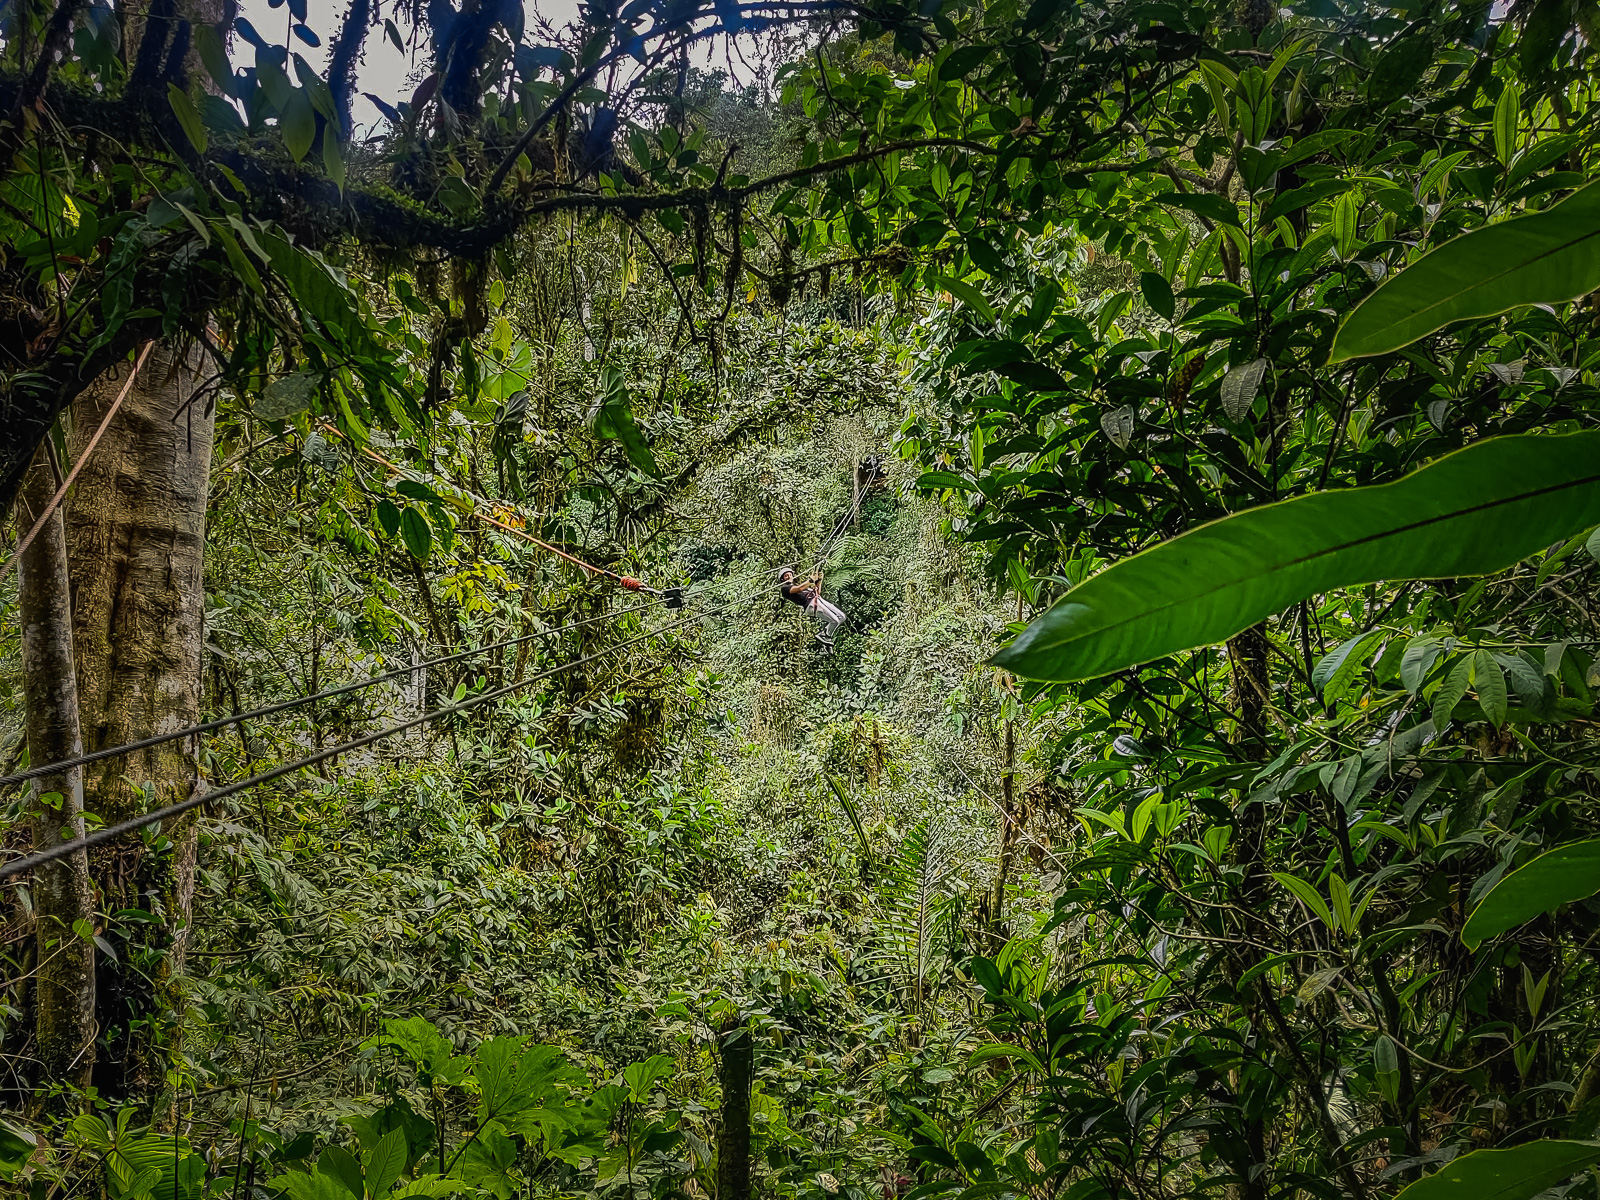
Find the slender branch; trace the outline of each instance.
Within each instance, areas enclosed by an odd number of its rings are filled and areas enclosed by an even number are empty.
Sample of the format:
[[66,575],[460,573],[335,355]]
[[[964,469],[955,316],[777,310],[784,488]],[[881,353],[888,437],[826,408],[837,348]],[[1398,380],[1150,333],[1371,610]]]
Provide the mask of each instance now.
[[[496,168],[485,189],[485,195],[492,195],[498,191],[518,158],[529,149],[534,140],[567,105],[604,70],[622,59],[634,55],[633,44],[644,35],[633,35],[578,73],[557,95],[521,136]],[[818,3],[760,4],[739,7],[740,16],[781,10],[791,18],[801,14],[840,13],[853,10],[848,5],[824,0]],[[661,40],[675,33],[688,31],[685,41],[702,40],[723,31],[723,24],[696,33],[692,28],[694,23],[709,14],[696,7],[688,13],[651,30],[650,37]],[[620,37],[624,32],[619,22],[617,33]]]

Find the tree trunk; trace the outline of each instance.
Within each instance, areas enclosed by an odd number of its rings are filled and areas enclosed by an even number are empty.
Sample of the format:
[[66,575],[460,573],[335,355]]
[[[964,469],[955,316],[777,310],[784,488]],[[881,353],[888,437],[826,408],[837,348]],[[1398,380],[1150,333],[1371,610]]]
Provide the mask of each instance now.
[[[214,411],[205,400],[189,406],[202,353],[197,345],[181,353],[158,345],[79,480],[67,520],[78,688],[85,741],[97,750],[197,722],[200,708],[204,609],[203,556]],[[108,914],[130,909],[150,915],[106,929],[118,961],[100,963],[100,1019],[107,1043],[94,1079],[103,1092],[118,1095],[146,1094],[164,1078],[159,1053],[174,1037],[183,1002],[176,982],[183,969],[192,912],[196,847],[195,813],[164,826],[156,840],[124,839],[97,850],[91,865]],[[89,766],[84,779],[85,805],[110,824],[188,797],[201,787],[197,739],[166,744]],[[76,404],[75,427],[85,435],[96,428],[131,367],[126,363],[99,380]]]
[[[93,925],[95,906],[85,851],[36,868],[31,879],[38,965],[33,987],[35,1051],[44,1081],[86,1084],[94,1060],[95,1022],[95,946],[83,931]],[[18,561],[18,596],[21,625],[27,739],[30,765],[40,766],[82,754],[64,521],[58,506]],[[33,846],[38,851],[84,836],[82,767],[39,777],[33,781]],[[19,531],[24,535],[44,512],[59,484],[48,442],[43,445],[24,480],[16,508]]]
[[721,1119],[717,1145],[716,1200],[750,1200],[751,1093],[754,1070],[753,1044],[748,1026],[731,1017],[722,1027],[720,1044]]
[[1005,717],[1003,727],[1002,810],[996,872],[993,883],[989,906],[990,936],[997,945],[1003,945],[1006,939],[1004,920],[1004,901],[1014,863],[1016,849],[1027,814],[1016,803],[1015,772],[1015,723],[1013,717]]
[[[1268,757],[1266,727],[1271,684],[1268,637],[1264,623],[1244,630],[1226,643],[1232,675],[1233,702],[1239,715],[1238,743],[1245,757],[1262,762]],[[1244,871],[1235,889],[1235,899],[1243,913],[1255,912],[1264,901],[1266,872],[1264,860],[1266,829],[1263,805],[1250,803],[1247,790],[1236,801],[1234,855]]]

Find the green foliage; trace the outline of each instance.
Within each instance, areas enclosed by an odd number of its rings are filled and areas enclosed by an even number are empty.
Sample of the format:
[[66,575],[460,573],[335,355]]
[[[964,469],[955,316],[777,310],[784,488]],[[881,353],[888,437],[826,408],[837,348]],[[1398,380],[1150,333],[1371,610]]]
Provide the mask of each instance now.
[[1478,1150],[1455,1160],[1432,1175],[1409,1185],[1400,1194],[1408,1200],[1452,1200],[1466,1196],[1483,1197],[1487,1200],[1528,1200],[1569,1178],[1600,1159],[1600,1143],[1551,1140],[1534,1142],[1508,1150]]
[[1478,442],[1389,485],[1308,495],[1218,520],[1122,561],[1071,591],[992,661],[1029,678],[1064,680],[1091,678],[1219,641],[1317,594],[1384,580],[1433,579],[1490,574],[1541,548],[1600,522],[1600,434],[1589,432],[1558,438],[1519,437]]
[[[386,1020],[384,1033],[366,1043],[371,1047],[393,1047],[412,1068],[422,1096],[432,1097],[431,1118],[419,1115],[409,1099],[403,1076],[385,1079],[391,1098],[377,1111],[344,1119],[359,1141],[359,1155],[331,1141],[312,1162],[268,1181],[293,1200],[377,1200],[381,1197],[441,1196],[459,1192],[508,1200],[552,1161],[593,1176],[600,1188],[622,1181],[646,1185],[652,1195],[675,1185],[671,1176],[658,1175],[674,1165],[662,1156],[682,1139],[676,1128],[677,1114],[660,1109],[654,1089],[671,1072],[672,1060],[660,1055],[624,1069],[625,1088],[610,1084],[595,1089],[585,1073],[570,1064],[559,1047],[532,1045],[526,1037],[499,1037],[483,1041],[473,1055],[455,1055],[437,1027],[420,1018]],[[470,1122],[450,1129],[444,1100],[452,1089],[468,1090],[476,1097]]]
[[[1354,1195],[1469,1188],[1507,1154],[1531,1182],[1588,1161],[1556,1137],[1593,1135],[1597,910],[1585,885],[1545,869],[1600,833],[1592,556],[1597,343],[1583,285],[1593,231],[1574,228],[1595,172],[1593,5],[1461,6],[1034,4],[856,12],[780,67],[771,110],[680,67],[690,36],[772,16],[724,6],[665,22],[643,5],[535,46],[515,19],[488,24],[469,90],[439,61],[375,147],[344,142],[332,89],[285,46],[257,45],[253,72],[234,71],[214,30],[198,34],[201,60],[233,104],[172,103],[160,146],[18,144],[6,158],[7,284],[19,323],[9,396],[56,366],[219,321],[223,471],[210,530],[207,705],[215,713],[304,692],[428,651],[548,631],[539,644],[208,740],[207,776],[229,779],[335,732],[606,650],[507,704],[224,812],[202,850],[191,1002],[159,1112],[194,1104],[243,1164],[166,1135],[84,1125],[83,1145],[153,1146],[215,1186],[270,1179],[299,1200],[392,1196],[708,1192],[717,1141],[714,1040],[729,1016],[759,1037],[757,1171],[764,1196]],[[602,585],[473,517],[479,513],[655,583],[689,574],[702,641],[623,612]],[[1043,630],[1098,597],[1097,623],[1019,690],[972,665],[1040,612]],[[828,657],[759,577],[775,562],[819,560],[851,622]],[[51,100],[125,82],[106,26],[86,18]],[[904,466],[852,477],[899,432]],[[107,1158],[106,1191],[159,1184]],[[599,86],[627,58],[642,68],[614,95]],[[734,148],[760,130],[761,181]],[[1034,674],[1028,634],[1003,661]],[[606,113],[627,135],[587,146]],[[976,782],[1002,775],[1009,813]]]
[[[1600,208],[1600,188],[1589,185],[1544,212],[1516,218],[1470,232],[1431,251],[1368,295],[1351,313],[1333,340],[1332,362],[1393,352],[1454,323],[1494,316],[1529,304],[1551,304],[1576,299],[1600,288],[1600,252],[1595,227]],[[1501,104],[1515,99],[1514,90],[1503,91]]]
[[888,859],[879,893],[884,949],[867,961],[883,966],[885,980],[905,997],[906,1008],[915,1016],[923,1013],[960,954],[959,934],[961,910],[960,894],[954,886],[950,846],[926,820],[908,829],[894,857]]
[[1600,892],[1600,841],[1592,840],[1558,848],[1539,855],[1495,883],[1484,895],[1463,926],[1461,937],[1466,945],[1474,949],[1487,939],[1508,931],[1566,903],[1586,899]]
[[93,1155],[99,1164],[106,1193],[114,1200],[196,1200],[203,1195],[207,1168],[203,1157],[194,1151],[188,1139],[135,1128],[132,1123],[133,1109],[120,1110],[112,1127],[96,1114],[82,1114],[72,1120],[66,1134],[75,1146]]
[[[993,661],[1044,681],[1022,692],[1035,731],[1034,770],[1069,787],[1082,831],[1051,850],[1060,869],[1053,946],[1020,939],[973,973],[986,988],[991,1042],[969,1077],[984,1099],[915,1127],[932,1192],[1388,1195],[1469,1150],[1593,1133],[1592,1119],[1537,1089],[1593,1095],[1592,963],[1577,951],[1595,931],[1595,908],[1576,883],[1541,902],[1518,937],[1460,944],[1469,916],[1536,847],[1588,842],[1600,828],[1593,715],[1591,641],[1593,565],[1577,555],[1593,523],[1596,344],[1588,292],[1594,93],[1581,79],[1593,60],[1573,6],[1505,19],[1461,6],[1412,24],[1390,10],[1340,3],[1315,9],[1164,9],[1157,30],[1118,10],[1060,6],[964,14],[959,37],[988,47],[965,88],[935,60],[904,72],[937,109],[941,87],[956,88],[940,131],[976,141],[910,153],[863,220],[841,196],[816,205],[832,243],[863,254],[892,239],[902,250],[891,287],[920,306],[906,324],[916,387],[901,446],[949,512],[948,529],[988,554],[987,578],[1017,598],[1016,642]],[[804,76],[819,111],[841,126],[897,114],[898,94],[852,112],[818,69]],[[1496,521],[1496,498],[1531,495],[1548,481],[1566,496],[1540,517]],[[1463,1105],[1504,1106],[1504,1125],[1463,1116]],[[1543,446],[1575,450],[1548,475]],[[1478,469],[1505,451],[1510,470]]]
[[7,1120],[0,1122],[0,1176],[9,1181],[20,1171],[38,1146],[38,1138],[31,1130]]

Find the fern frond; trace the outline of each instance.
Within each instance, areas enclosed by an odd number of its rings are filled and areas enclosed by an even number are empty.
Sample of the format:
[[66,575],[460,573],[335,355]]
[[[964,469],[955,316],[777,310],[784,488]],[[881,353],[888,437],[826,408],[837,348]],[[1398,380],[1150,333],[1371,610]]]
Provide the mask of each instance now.
[[903,989],[909,993],[918,1009],[926,1000],[940,933],[949,918],[949,887],[953,865],[947,842],[925,820],[912,828],[901,842],[896,856],[887,864],[886,877],[877,894],[885,945],[884,952],[870,956],[893,964]]

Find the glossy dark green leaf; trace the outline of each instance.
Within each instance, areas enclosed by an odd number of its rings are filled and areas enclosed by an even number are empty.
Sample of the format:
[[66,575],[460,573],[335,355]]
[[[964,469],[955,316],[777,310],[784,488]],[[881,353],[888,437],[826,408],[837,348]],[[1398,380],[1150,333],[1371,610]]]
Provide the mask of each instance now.
[[281,66],[272,61],[265,61],[258,57],[255,71],[257,80],[275,112],[281,115],[286,110],[293,98],[295,90],[294,86]]
[[1223,518],[1116,563],[1069,593],[991,661],[1028,678],[1063,680],[1088,679],[1194,647],[1216,643],[1311,595],[1370,582],[1489,574],[1600,519],[1600,431],[1553,437],[1525,435],[1478,442],[1391,484],[1304,496]]
[[1014,361],[1000,365],[996,369],[999,374],[1019,385],[1032,391],[1070,391],[1070,385],[1066,379],[1050,367],[1034,361]]
[[375,517],[380,527],[387,536],[394,536],[399,530],[401,518],[401,511],[393,502],[385,498],[378,501],[375,507]]
[[234,73],[224,45],[215,27],[201,22],[194,29],[195,46],[202,62],[218,89],[226,95],[232,95],[234,88]]
[[1477,1150],[1455,1159],[1436,1172],[1409,1185],[1399,1193],[1399,1200],[1527,1200],[1600,1161],[1600,1142],[1548,1140],[1535,1140],[1513,1148]]
[[198,154],[205,154],[207,147],[207,134],[198,112],[187,94],[175,84],[168,84],[169,103],[187,139]]
[[995,311],[979,289],[971,283],[949,276],[938,276],[936,282],[954,297],[958,298],[980,316],[986,324],[992,325],[997,320]]
[[1359,668],[1367,653],[1383,635],[1380,630],[1361,634],[1347,640],[1317,663],[1312,674],[1312,687],[1324,696],[1329,703],[1342,692],[1346,684]]
[[958,489],[976,492],[980,490],[974,482],[951,472],[934,471],[924,473],[917,479],[917,486],[923,490],[940,489]]
[[1472,656],[1464,655],[1457,659],[1433,695],[1431,707],[1431,716],[1436,729],[1443,730],[1450,720],[1455,709],[1464,697],[1470,683],[1472,667]]
[[1548,211],[1518,218],[1473,231],[1444,244],[1387,280],[1352,311],[1336,335],[1330,362],[1392,352],[1457,321],[1487,317],[1527,305],[1568,301],[1600,288],[1600,185],[1592,184]]
[[1367,81],[1367,95],[1377,105],[1387,105],[1410,92],[1428,68],[1433,58],[1433,45],[1425,35],[1419,34],[1398,39],[1384,48],[1374,62]]
[[1443,649],[1442,645],[1436,638],[1422,637],[1411,641],[1403,652],[1400,670],[1401,681],[1406,690],[1413,695],[1418,691],[1436,663]]
[[1159,315],[1167,320],[1171,320],[1175,312],[1175,299],[1171,285],[1165,277],[1158,272],[1149,271],[1142,273],[1140,283],[1142,293],[1147,304]]
[[1379,1036],[1374,1045],[1373,1055],[1374,1075],[1380,1089],[1391,1103],[1397,1100],[1400,1078],[1399,1053],[1392,1039],[1387,1034]]
[[970,45],[957,48],[939,67],[938,78],[942,81],[946,81],[963,78],[977,68],[989,54],[990,47],[982,45]]
[[208,93],[200,97],[200,112],[202,121],[208,131],[229,138],[242,136],[247,132],[247,128],[235,107],[221,96]]
[[1504,877],[1486,894],[1468,918],[1461,935],[1462,942],[1473,949],[1489,938],[1499,935],[1563,904],[1588,898],[1600,891],[1600,839],[1568,845],[1546,852]]
[[342,1184],[352,1197],[359,1198],[366,1196],[363,1175],[359,1161],[345,1149],[337,1145],[328,1145],[322,1152],[317,1161],[317,1174],[325,1176]]
[[431,553],[433,536],[431,527],[421,510],[413,507],[408,507],[402,511],[400,521],[400,533],[405,546],[414,558],[420,562],[425,562]]
[[442,499],[435,490],[419,481],[408,479],[401,479],[395,483],[395,492],[412,500],[435,503],[441,503]]
[[391,1188],[405,1170],[408,1146],[405,1130],[397,1127],[384,1134],[370,1151],[366,1161],[364,1174],[368,1194],[375,1198],[387,1196]]
[[1063,7],[1064,0],[1032,0],[1027,9],[1022,26],[1023,32],[1030,33],[1045,27]]
[[1215,222],[1220,222],[1237,226],[1242,225],[1237,207],[1223,196],[1213,193],[1166,193],[1157,198],[1162,204],[1187,210]]
[[1546,72],[1562,40],[1573,23],[1573,0],[1538,0],[1527,17],[1519,47],[1521,67],[1524,75],[1530,78],[1536,77]]
[[303,160],[315,140],[315,113],[308,93],[302,89],[296,89],[288,99],[280,118],[280,127],[285,146],[296,162]]
[[1340,194],[1351,187],[1350,181],[1341,178],[1319,180],[1275,195],[1263,212],[1262,221],[1266,223],[1332,196]]
[[1504,724],[1508,705],[1508,691],[1504,676],[1499,665],[1489,651],[1481,649],[1474,655],[1474,686],[1485,716],[1493,726],[1499,727]]

